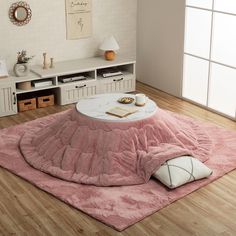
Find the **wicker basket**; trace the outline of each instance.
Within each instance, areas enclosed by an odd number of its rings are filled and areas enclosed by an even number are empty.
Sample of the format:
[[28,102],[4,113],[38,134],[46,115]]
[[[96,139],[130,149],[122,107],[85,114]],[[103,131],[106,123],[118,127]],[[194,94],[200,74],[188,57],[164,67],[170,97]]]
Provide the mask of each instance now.
[[27,99],[18,101],[18,108],[19,112],[21,112],[31,110],[35,110],[36,108],[36,98],[30,98],[32,99]]
[[42,96],[37,98],[37,100],[38,108],[42,108],[54,105],[54,95],[50,95],[46,96]]

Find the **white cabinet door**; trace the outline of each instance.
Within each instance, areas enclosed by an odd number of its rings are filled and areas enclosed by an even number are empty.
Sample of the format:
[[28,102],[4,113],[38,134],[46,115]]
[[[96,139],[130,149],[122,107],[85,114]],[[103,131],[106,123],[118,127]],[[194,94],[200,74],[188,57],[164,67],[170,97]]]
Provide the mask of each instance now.
[[105,93],[124,92],[130,92],[135,91],[135,76],[133,75],[126,75],[124,76],[117,76],[109,78],[103,79],[99,79],[99,84],[100,82],[99,88],[100,86],[99,93]]
[[97,94],[97,86],[96,82],[90,82],[85,81],[83,82],[77,82],[79,83],[74,82],[73,84],[67,85],[60,87],[60,97],[59,104],[62,105],[74,103],[78,102],[79,99],[95,95]]
[[0,81],[0,117],[10,115],[16,114],[17,112],[17,102],[15,85],[14,81],[13,81],[9,79],[3,79],[1,80]]

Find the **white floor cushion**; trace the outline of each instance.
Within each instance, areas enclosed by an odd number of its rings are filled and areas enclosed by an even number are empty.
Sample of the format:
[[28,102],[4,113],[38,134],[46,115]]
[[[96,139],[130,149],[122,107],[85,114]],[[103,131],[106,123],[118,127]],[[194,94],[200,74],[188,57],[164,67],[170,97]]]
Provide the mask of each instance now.
[[214,172],[210,169],[204,164],[197,159],[191,156],[180,156],[182,157],[175,158],[168,161],[163,164],[153,175],[153,176],[161,182],[168,187],[172,189],[175,188],[192,181],[208,177],[209,176]]

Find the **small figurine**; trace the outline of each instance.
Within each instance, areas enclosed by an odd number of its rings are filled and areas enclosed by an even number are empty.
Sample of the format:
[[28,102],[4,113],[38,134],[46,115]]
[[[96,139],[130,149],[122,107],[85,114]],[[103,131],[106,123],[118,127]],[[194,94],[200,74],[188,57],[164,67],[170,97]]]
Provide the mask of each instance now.
[[46,59],[47,53],[43,53],[44,60],[43,61],[43,69],[48,69],[47,58]]
[[50,68],[54,68],[54,58],[50,58]]

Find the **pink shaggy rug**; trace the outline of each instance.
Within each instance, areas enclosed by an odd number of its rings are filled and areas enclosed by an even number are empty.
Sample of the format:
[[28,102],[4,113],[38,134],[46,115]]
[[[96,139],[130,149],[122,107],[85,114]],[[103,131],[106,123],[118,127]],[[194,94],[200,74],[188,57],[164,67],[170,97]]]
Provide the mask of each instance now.
[[[99,187],[92,185],[87,185],[81,184],[85,178],[71,178],[74,172],[66,173],[62,176],[64,180],[52,176],[63,170],[69,171],[67,162],[64,167],[62,167],[53,172],[47,162],[39,166],[42,160],[38,162],[32,163],[31,155],[27,155],[33,151],[27,153],[28,149],[25,145],[32,136],[26,134],[36,133],[40,130],[53,124],[62,117],[67,116],[74,112],[71,110],[68,111],[9,128],[0,130],[0,166],[23,178],[65,202],[84,212],[119,231],[121,231],[175,201],[231,171],[236,168],[236,132],[229,131],[210,124],[198,122],[186,117],[171,113],[171,119],[176,119],[176,125],[180,125],[184,123],[192,124],[190,128],[198,127],[201,134],[201,130],[207,130],[207,136],[198,134],[195,138],[191,137],[195,132],[189,134],[187,130],[181,139],[181,133],[176,140],[169,138],[175,143],[182,143],[182,138],[189,138],[184,140],[185,145],[180,145],[181,151],[177,150],[173,153],[164,157],[162,161],[173,157],[182,153],[189,153],[204,161],[207,166],[213,170],[213,175],[209,178],[191,183],[174,190],[169,190],[157,181],[153,179],[149,180],[150,175],[150,171],[145,171],[139,175],[133,175],[137,177],[143,176],[137,183],[134,177],[131,183],[140,185],[108,187]],[[114,179],[110,183],[108,179],[100,181],[101,177],[87,183],[107,186],[110,185],[116,185]],[[46,153],[44,149],[37,149],[39,154],[38,158]],[[118,165],[120,175],[122,172],[123,165]],[[142,167],[149,166],[147,161],[141,164]],[[40,140],[36,139],[34,145],[40,144]],[[38,168],[50,174],[43,173],[35,168]],[[154,151],[151,156],[156,155],[157,151]],[[208,135],[210,142],[205,141]],[[132,174],[136,174],[140,172],[133,171]],[[67,180],[78,182],[76,183],[65,181]],[[157,163],[155,169],[161,164]],[[131,162],[127,162],[128,168]],[[141,152],[140,156],[145,158]],[[44,147],[41,142],[40,147]],[[69,168],[72,163],[69,162]],[[34,168],[30,165],[36,165]],[[23,157],[22,152],[24,153],[25,157]],[[146,143],[144,139],[142,143]],[[199,137],[199,140],[194,139]],[[59,163],[55,161],[54,164]],[[29,165],[26,160],[31,164]],[[147,151],[152,152],[152,150]]]

